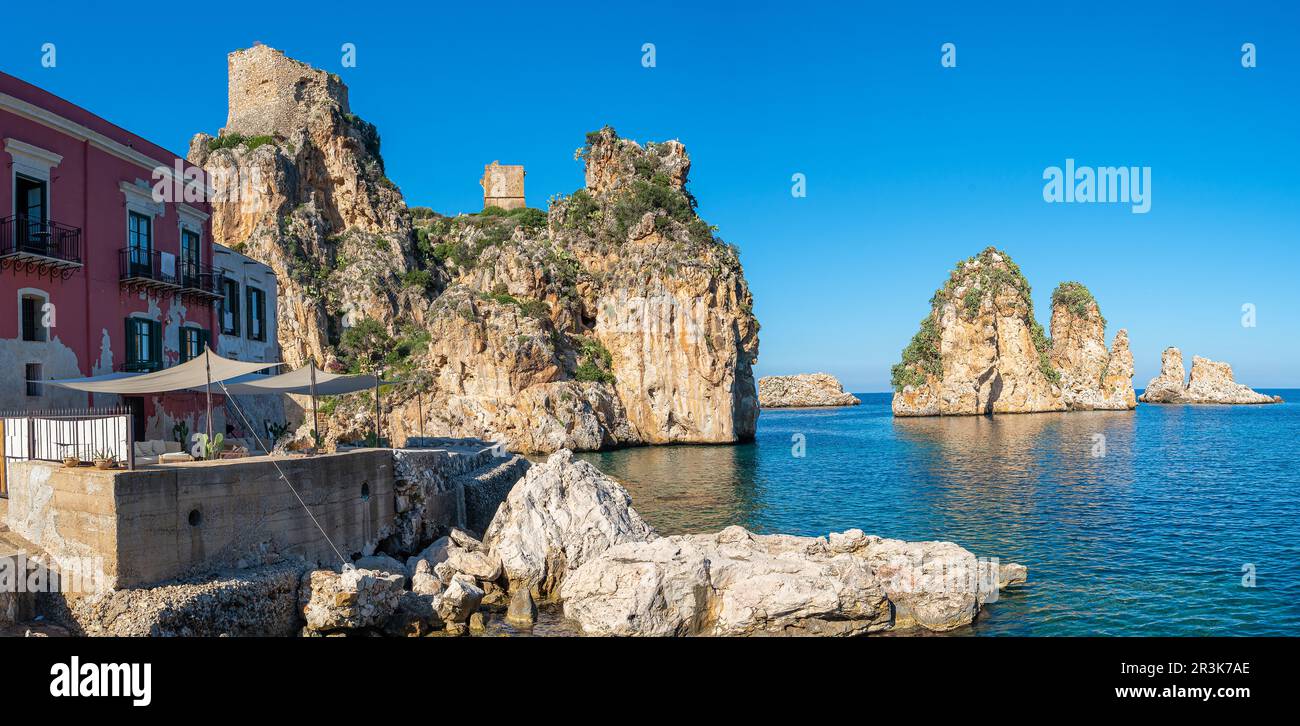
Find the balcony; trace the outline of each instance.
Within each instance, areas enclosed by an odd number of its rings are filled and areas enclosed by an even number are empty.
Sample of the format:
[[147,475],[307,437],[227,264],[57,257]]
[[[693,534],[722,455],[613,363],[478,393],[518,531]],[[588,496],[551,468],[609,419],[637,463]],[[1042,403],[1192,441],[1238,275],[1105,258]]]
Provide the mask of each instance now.
[[82,266],[81,249],[81,229],[56,222],[20,215],[12,215],[0,220],[0,270],[10,267],[52,277],[57,275],[65,278]]
[[183,288],[178,273],[180,265],[175,255],[167,254],[165,260],[162,252],[127,247],[119,250],[120,283],[129,289],[140,289],[155,292],[178,292]]
[[181,271],[180,282],[183,295],[202,300],[212,301],[224,298],[223,282],[224,278],[223,272],[209,265],[187,262],[181,265]]

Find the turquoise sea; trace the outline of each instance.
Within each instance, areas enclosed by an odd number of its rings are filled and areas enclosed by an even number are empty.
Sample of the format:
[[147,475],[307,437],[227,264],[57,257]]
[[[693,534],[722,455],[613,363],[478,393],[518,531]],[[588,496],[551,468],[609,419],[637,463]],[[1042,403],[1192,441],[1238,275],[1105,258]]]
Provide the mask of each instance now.
[[582,455],[629,488],[635,508],[664,534],[712,531],[736,523],[755,531],[817,535],[857,527],[871,534],[911,540],[952,540],[977,554],[1028,565],[1029,584],[1004,593],[964,635],[1295,635],[1300,629],[1300,408],[1300,390],[1261,390],[1288,400],[1282,405],[1238,406],[1140,405],[1135,411],[908,419],[893,418],[888,393],[860,394],[861,406],[835,409],[763,410],[754,443],[731,446],[645,447]]

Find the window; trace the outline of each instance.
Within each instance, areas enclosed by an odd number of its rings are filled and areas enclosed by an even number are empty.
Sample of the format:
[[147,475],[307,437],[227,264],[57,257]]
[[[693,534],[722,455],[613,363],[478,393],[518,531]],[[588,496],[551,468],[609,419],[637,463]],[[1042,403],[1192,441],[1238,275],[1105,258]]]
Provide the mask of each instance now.
[[246,287],[248,314],[248,339],[260,341],[266,341],[265,318],[265,293],[258,288]]
[[23,250],[40,254],[47,254],[50,241],[45,225],[47,218],[47,187],[46,182],[19,174],[15,174],[15,209],[20,218],[15,230],[18,246]]
[[187,228],[181,230],[181,260],[183,284],[187,287],[198,287],[200,283],[200,234]]
[[179,350],[180,354],[180,364],[198,357],[203,353],[207,346],[208,340],[208,331],[195,327],[181,327],[180,332]]
[[42,342],[48,340],[48,333],[44,318],[45,314],[45,308],[48,298],[38,293],[22,293],[20,300],[20,317],[21,339],[25,341]]
[[26,395],[30,397],[38,397],[43,395],[43,366],[39,363],[28,363],[26,366]]
[[150,371],[159,370],[162,366],[161,323],[143,318],[126,318],[126,371]]
[[151,230],[151,221],[148,216],[135,212],[129,212],[128,241],[130,252],[130,259],[133,275],[140,274],[149,277],[152,270],[151,261],[152,245]]
[[223,282],[224,297],[220,304],[220,317],[221,333],[229,335],[239,335],[240,323],[240,287],[237,281],[226,278]]

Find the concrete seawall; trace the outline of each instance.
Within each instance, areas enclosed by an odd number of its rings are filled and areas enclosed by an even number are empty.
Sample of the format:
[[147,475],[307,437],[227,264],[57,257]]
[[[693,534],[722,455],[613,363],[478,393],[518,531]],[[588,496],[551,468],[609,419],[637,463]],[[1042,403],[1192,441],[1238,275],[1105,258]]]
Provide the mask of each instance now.
[[[7,525],[58,563],[73,562],[96,571],[82,574],[83,580],[99,582],[95,590],[135,588],[222,570],[243,570],[297,558],[312,566],[334,567],[380,548],[394,554],[408,553],[454,526],[481,532],[528,463],[520,457],[496,455],[483,441],[440,442],[437,449],[363,449],[309,457],[267,457],[153,466],[133,471],[68,468],[46,462],[8,461],[10,492]],[[281,471],[301,496],[302,503],[281,477]]]

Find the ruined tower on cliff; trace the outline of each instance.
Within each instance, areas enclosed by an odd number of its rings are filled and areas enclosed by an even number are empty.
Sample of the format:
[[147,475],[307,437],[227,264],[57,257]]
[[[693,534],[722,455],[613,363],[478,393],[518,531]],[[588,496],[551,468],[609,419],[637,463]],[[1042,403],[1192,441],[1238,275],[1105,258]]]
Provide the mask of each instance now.
[[497,160],[485,166],[485,173],[480,183],[484,191],[484,208],[497,207],[508,210],[525,207],[524,182],[525,173],[523,165],[501,165]]

